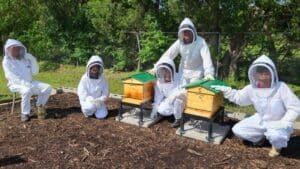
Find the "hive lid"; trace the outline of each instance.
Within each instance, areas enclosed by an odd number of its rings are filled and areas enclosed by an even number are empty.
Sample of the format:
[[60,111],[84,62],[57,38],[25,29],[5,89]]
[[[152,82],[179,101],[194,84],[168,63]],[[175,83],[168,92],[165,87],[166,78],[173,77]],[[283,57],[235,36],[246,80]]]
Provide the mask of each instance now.
[[202,87],[214,93],[219,93],[220,91],[210,87],[212,86],[210,85],[218,85],[225,86],[229,86],[226,82],[219,80],[200,80],[193,82],[182,87],[187,89],[197,87]]
[[146,83],[151,81],[156,80],[156,77],[153,75],[147,72],[138,72],[140,73],[136,73],[127,77],[121,80],[126,80],[130,78],[134,79],[143,83]]

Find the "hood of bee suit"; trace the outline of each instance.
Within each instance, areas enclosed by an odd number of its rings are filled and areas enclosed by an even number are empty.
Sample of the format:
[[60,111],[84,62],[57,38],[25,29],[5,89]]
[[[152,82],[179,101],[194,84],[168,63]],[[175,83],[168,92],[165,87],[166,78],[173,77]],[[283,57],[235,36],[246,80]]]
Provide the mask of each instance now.
[[93,66],[98,65],[100,67],[99,76],[99,78],[102,74],[104,69],[103,61],[101,57],[97,55],[93,55],[89,60],[86,67],[86,73],[89,78],[90,78],[90,70]]
[[27,52],[27,50],[25,46],[19,41],[14,39],[8,39],[5,44],[4,47],[4,49],[5,57],[9,57],[7,58],[12,59],[12,57],[8,50],[9,47],[17,46],[22,48],[21,53],[20,52],[21,57],[25,57],[24,56]]
[[187,30],[193,33],[193,39],[192,43],[196,41],[197,36],[197,32],[195,27],[193,23],[189,18],[185,18],[181,23],[179,27],[178,34],[178,38],[179,38],[181,43],[183,43],[182,40],[182,35],[183,31],[186,31]]
[[168,69],[171,74],[171,79],[172,77],[171,81],[173,82],[174,81],[174,77],[176,72],[176,69],[174,61],[167,57],[163,57],[163,59],[162,57],[156,65],[156,69],[155,67],[157,77],[159,73],[159,70],[162,68]]
[[[248,77],[250,81],[251,85],[259,94],[260,95],[264,97],[268,97],[270,96],[277,90],[279,82],[278,77],[278,75],[276,67],[274,63],[270,58],[265,55],[262,55],[255,60],[253,62],[249,68],[248,73]],[[255,78],[256,71],[258,67],[263,67],[267,69],[271,74],[271,84],[270,88],[258,88],[257,82]],[[265,94],[262,94],[263,93]]]

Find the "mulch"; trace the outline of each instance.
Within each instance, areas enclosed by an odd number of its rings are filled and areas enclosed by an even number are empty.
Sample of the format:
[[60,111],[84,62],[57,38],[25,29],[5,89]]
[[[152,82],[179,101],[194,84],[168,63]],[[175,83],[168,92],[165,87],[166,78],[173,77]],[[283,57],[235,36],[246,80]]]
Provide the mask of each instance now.
[[[175,134],[176,129],[170,126],[173,119],[169,118],[150,128],[141,128],[115,121],[115,117],[117,114],[118,100],[114,99],[108,100],[109,116],[106,120],[98,120],[94,118],[85,118],[81,112],[77,95],[70,93],[64,93],[51,96],[47,105],[47,109],[48,115],[46,120],[38,120],[36,117],[36,109],[33,108],[32,118],[29,122],[25,123],[20,122],[19,113],[19,108],[13,115],[7,111],[0,112],[0,168],[39,168],[48,169],[61,168],[65,169],[84,168],[199,168],[223,168],[227,169],[234,168],[248,169],[265,168],[300,168],[300,131],[296,130],[289,143],[288,148],[282,150],[282,156],[272,158],[268,157],[268,152],[271,146],[267,143],[262,147],[254,147],[241,141],[230,133],[221,146],[210,144],[196,140],[181,137]],[[233,119],[226,118],[226,124],[233,125],[237,122]]]

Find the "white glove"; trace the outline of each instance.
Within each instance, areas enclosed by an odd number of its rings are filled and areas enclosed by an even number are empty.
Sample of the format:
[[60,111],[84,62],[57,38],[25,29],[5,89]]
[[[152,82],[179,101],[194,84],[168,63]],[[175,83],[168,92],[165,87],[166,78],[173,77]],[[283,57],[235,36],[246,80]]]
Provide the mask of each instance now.
[[186,98],[186,90],[184,89],[176,89],[176,91],[173,91],[167,98],[167,99],[169,103],[173,103],[174,102],[176,98],[181,98],[179,99],[185,100]]
[[95,99],[91,96],[87,96],[85,100],[88,102],[91,102]]
[[223,92],[225,94],[231,91],[232,88],[228,86],[216,85],[211,85],[210,87]]
[[291,122],[280,120],[276,121],[273,121],[265,122],[264,127],[266,127],[268,129],[286,129],[290,127],[293,127],[293,123]]
[[293,123],[294,123],[299,115],[297,112],[291,110],[287,110],[287,111],[281,120],[283,121],[287,121]]
[[30,54],[28,53],[26,54],[25,55],[26,59],[30,62],[32,75],[34,75],[38,74],[39,70],[39,69],[36,58]]
[[105,101],[106,101],[107,97],[106,96],[102,96],[93,100],[92,101],[93,104],[98,108],[102,107],[103,106]]
[[31,88],[32,87],[31,83],[23,80],[21,80],[20,83],[21,85],[26,87]]
[[97,101],[104,103],[107,99],[107,97],[105,96],[101,96],[101,97],[94,99]]
[[156,72],[155,68],[153,68],[148,70],[147,71],[147,72],[153,75],[155,75]]
[[169,103],[173,103],[176,98],[178,94],[177,92],[173,92],[165,99],[167,99]]
[[207,75],[202,79],[207,80],[215,80],[215,78],[211,75]]
[[155,119],[156,118],[158,113],[157,110],[158,109],[156,105],[153,105],[153,107],[150,115],[151,119]]
[[178,98],[182,100],[186,100],[187,96],[187,91],[183,88],[179,89],[178,89],[176,98]]

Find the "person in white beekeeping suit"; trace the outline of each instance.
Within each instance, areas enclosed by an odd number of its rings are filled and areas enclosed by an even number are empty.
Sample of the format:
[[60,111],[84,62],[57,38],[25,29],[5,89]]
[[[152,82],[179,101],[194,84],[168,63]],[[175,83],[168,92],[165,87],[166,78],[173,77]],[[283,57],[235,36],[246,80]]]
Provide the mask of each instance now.
[[[174,60],[179,53],[181,56],[179,67],[179,73],[185,80],[188,83],[198,80],[205,78],[204,79],[214,80],[214,67],[211,58],[210,52],[205,40],[201,37],[197,35],[196,28],[192,22],[189,18],[185,18],[181,23],[179,27],[178,36],[178,40],[175,41],[167,51],[163,54],[161,58],[165,58],[166,57]],[[152,72],[156,72],[153,69]]]
[[97,119],[105,119],[108,113],[107,108],[105,104],[105,102],[109,96],[109,89],[108,84],[106,78],[103,76],[104,66],[103,62],[100,56],[94,55],[89,60],[86,67],[86,73],[82,76],[78,86],[78,91],[77,91],[79,98],[81,106],[82,111],[85,117],[92,117],[94,114]]
[[251,84],[246,86],[241,90],[236,90],[223,86],[211,86],[218,90],[223,91],[224,97],[237,104],[243,106],[250,105],[254,105],[257,112],[254,115],[239,122],[231,129],[236,136],[254,143],[258,143],[262,140],[267,139],[272,146],[269,156],[273,157],[279,155],[282,148],[286,147],[293,130],[293,124],[300,112],[300,102],[298,98],[289,88],[284,82],[279,81],[276,68],[271,59],[264,55],[262,55],[253,62],[248,71],[249,80]]
[[185,104],[186,100],[186,93],[185,89],[180,88],[185,82],[180,79],[179,74],[175,73],[176,71],[174,61],[169,58],[162,58],[156,65],[156,71],[157,81],[155,87],[155,92],[153,108],[151,114],[151,118],[155,120],[151,123],[154,124],[158,122],[162,119],[162,116],[167,116],[174,115],[175,119],[174,124],[173,122],[172,127],[177,127],[180,125],[180,121]]
[[20,93],[22,99],[21,104],[21,121],[28,121],[30,118],[30,100],[32,95],[38,95],[37,103],[36,104],[38,108],[38,119],[44,119],[46,115],[45,107],[44,106],[48,100],[52,89],[50,85],[39,81],[33,80],[31,76],[38,74],[39,70],[39,66],[38,65],[35,57],[28,53],[26,48],[20,41],[12,39],[8,39],[5,44],[4,49],[5,55],[3,61],[3,67],[6,79],[8,80],[8,86],[11,91]]

